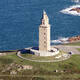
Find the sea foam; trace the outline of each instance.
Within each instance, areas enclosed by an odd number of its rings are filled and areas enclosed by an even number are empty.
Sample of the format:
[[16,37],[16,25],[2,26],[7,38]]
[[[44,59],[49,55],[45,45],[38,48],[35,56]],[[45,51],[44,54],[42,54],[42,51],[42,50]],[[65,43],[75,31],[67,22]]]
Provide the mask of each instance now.
[[79,3],[80,1],[80,0],[72,0],[72,2]]
[[68,38],[62,37],[61,37],[56,40],[51,40],[51,43],[56,44],[68,43],[68,39],[70,38],[66,37]]
[[76,12],[78,11],[69,11],[73,8],[75,8],[80,7],[80,5],[74,5],[72,6],[71,6],[68,8],[61,10],[60,12],[65,14],[69,14],[77,16],[80,16],[80,13]]

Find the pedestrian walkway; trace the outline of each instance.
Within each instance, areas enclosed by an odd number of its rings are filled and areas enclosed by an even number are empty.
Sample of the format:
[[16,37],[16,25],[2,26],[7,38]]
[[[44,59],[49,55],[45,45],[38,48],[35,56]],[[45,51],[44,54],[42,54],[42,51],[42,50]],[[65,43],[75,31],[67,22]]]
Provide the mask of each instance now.
[[62,58],[54,60],[34,60],[26,58],[21,56],[21,52],[19,51],[18,50],[17,55],[18,57],[22,59],[31,61],[38,62],[57,62],[69,59],[71,55],[67,54],[67,56],[66,57],[62,56]]

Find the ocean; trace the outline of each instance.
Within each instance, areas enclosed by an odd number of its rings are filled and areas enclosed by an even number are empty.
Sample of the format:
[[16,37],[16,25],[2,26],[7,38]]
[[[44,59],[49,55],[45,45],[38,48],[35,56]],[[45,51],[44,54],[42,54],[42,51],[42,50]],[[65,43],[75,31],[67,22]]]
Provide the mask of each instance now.
[[0,50],[12,50],[25,48],[34,46],[38,46],[38,33],[39,29],[38,31],[39,26],[41,23],[41,21],[43,10],[45,10],[49,18],[51,26],[51,42],[55,43],[54,42],[53,40],[56,40],[60,38],[67,38],[73,36],[80,35],[80,16],[71,14],[66,14],[61,12],[61,10],[63,10],[71,6],[76,5],[80,5],[80,1],[78,0],[41,0],[43,1],[39,0],[0,0]]

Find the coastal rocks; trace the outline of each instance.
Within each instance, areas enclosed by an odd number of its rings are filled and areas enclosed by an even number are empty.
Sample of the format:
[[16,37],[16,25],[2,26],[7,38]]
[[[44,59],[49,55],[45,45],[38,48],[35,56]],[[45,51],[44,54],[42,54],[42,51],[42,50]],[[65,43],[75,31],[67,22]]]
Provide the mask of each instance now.
[[25,70],[28,69],[32,69],[33,67],[29,65],[23,65],[23,69]]
[[79,7],[70,9],[70,11],[77,11],[75,12],[80,13],[80,7],[78,8]]
[[29,70],[33,68],[32,66],[28,65],[19,65],[17,70],[19,71],[23,70],[27,70],[25,69]]
[[80,41],[80,36],[74,36],[76,37],[72,37],[67,40],[70,42]]
[[25,70],[29,70],[33,69],[33,66],[29,65],[24,65],[13,63],[12,64],[5,66],[5,67],[2,71],[3,73],[8,71],[11,75],[15,74],[14,75],[21,71]]
[[60,11],[61,13],[74,15],[76,16],[80,16],[80,5],[75,5],[71,6]]

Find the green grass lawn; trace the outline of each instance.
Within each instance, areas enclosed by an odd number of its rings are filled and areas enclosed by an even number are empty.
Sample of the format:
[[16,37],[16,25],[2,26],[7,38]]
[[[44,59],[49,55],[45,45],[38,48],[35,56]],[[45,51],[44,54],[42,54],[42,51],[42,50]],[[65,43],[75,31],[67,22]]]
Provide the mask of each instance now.
[[[63,61],[59,62],[55,62],[54,64],[54,62],[50,62],[46,63],[42,62],[43,63],[29,61],[20,59],[20,58],[15,55],[17,54],[13,54],[5,56],[0,56],[0,72],[2,68],[3,69],[5,66],[10,64],[14,62],[18,64],[24,65],[22,64],[27,65],[32,65],[33,67],[33,69],[32,70],[28,70],[20,72],[19,74],[22,75],[26,75],[24,78],[20,77],[22,78],[18,79],[19,77],[18,78],[14,77],[15,80],[20,80],[20,79],[25,80],[31,80],[31,78],[34,78],[32,80],[71,80],[72,77],[72,80],[76,80],[80,79],[80,55],[72,55],[70,59]],[[64,70],[68,71],[65,73],[63,72],[64,73],[59,72],[63,70]],[[0,80],[2,78],[4,79],[5,77],[5,80],[6,80],[6,76],[3,78],[3,77],[0,77]],[[58,70],[60,71],[56,73],[53,71]],[[9,77],[10,79],[11,80],[11,77]],[[2,74],[1,71],[0,74]],[[7,71],[6,74],[8,73]],[[27,76],[28,75],[30,76]]]
[[80,51],[80,48],[77,48],[78,51]]
[[80,42],[75,42],[71,43],[64,44],[62,45],[67,45],[76,46],[80,46]]

